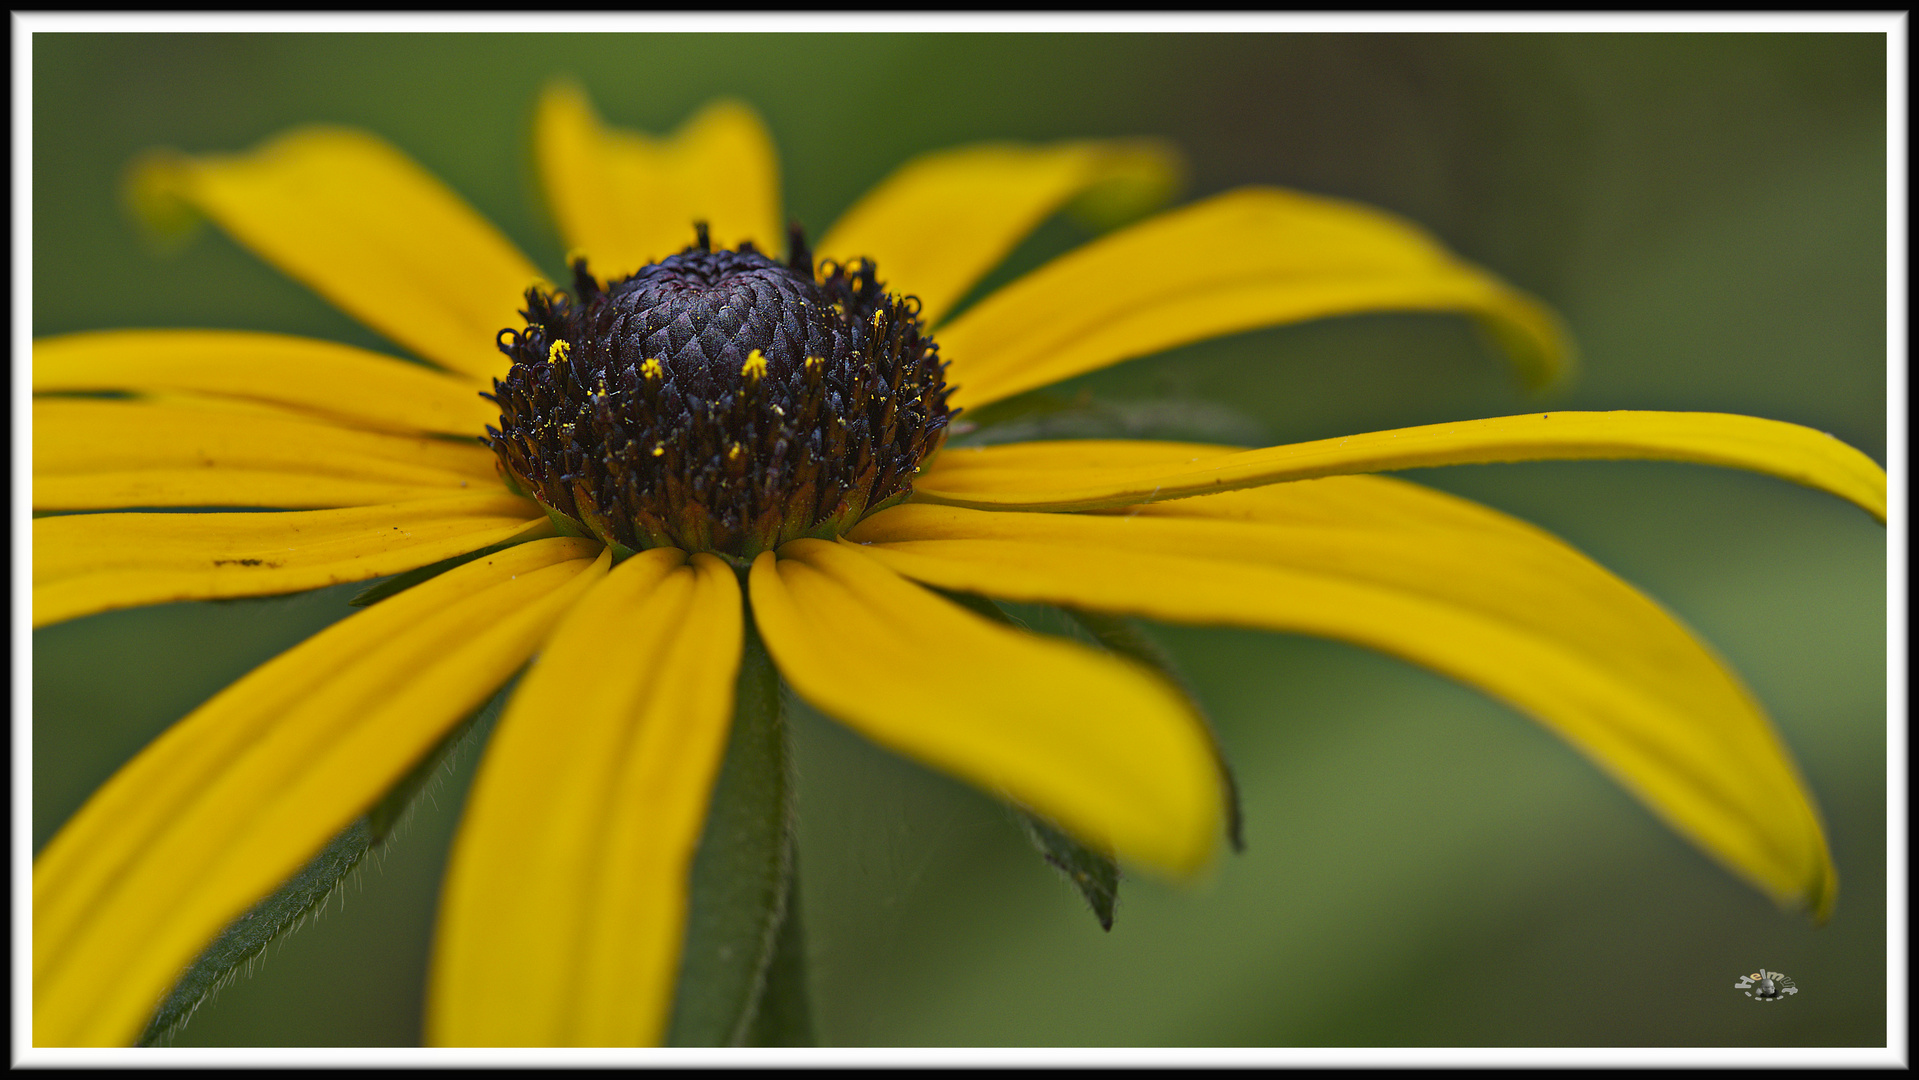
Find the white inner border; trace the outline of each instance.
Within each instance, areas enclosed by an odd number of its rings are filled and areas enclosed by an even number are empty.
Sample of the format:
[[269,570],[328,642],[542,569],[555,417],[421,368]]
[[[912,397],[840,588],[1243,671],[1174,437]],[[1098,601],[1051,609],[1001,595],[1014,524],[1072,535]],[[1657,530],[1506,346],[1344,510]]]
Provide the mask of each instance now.
[[[45,1067],[238,1065],[433,1066],[776,1065],[1102,1065],[1573,1066],[1637,1065],[1790,1067],[1815,1065],[1908,1067],[1907,858],[1907,566],[1909,526],[1907,431],[1907,14],[1484,14],[1380,13],[1366,14],[807,14],[752,12],[713,14],[512,13],[452,15],[404,14],[16,13],[11,14],[13,168],[11,498],[13,686],[12,777],[12,1064]],[[1878,1049],[1602,1048],[1408,1048],[948,1049],[934,1052],[899,1049],[736,1050],[132,1049],[80,1050],[31,1048],[30,922],[31,823],[30,420],[32,196],[32,36],[36,33],[151,32],[264,32],[1008,32],[1039,33],[1692,32],[1883,33],[1888,36],[1887,283],[1889,536],[1888,565],[1887,1047]]]

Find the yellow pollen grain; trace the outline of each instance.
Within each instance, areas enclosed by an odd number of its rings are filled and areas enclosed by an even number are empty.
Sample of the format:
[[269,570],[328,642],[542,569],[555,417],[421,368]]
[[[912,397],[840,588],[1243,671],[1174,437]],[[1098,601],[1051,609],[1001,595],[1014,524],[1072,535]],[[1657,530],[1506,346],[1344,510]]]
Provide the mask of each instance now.
[[660,359],[654,358],[645,359],[639,369],[641,375],[648,380],[657,380],[663,377],[663,365]]
[[813,356],[805,358],[805,368],[809,373],[816,372],[824,365],[825,361],[823,357]]
[[727,453],[727,457],[729,461],[738,461],[745,453],[745,448],[738,442],[731,444]]
[[756,381],[765,375],[767,368],[767,361],[760,349],[754,349],[744,363],[741,370],[742,377],[750,382]]
[[556,364],[566,359],[570,350],[570,344],[564,340],[556,340],[550,345],[548,357],[549,362]]
[[656,443],[651,452],[652,456],[659,457],[665,455],[666,449],[663,443]]

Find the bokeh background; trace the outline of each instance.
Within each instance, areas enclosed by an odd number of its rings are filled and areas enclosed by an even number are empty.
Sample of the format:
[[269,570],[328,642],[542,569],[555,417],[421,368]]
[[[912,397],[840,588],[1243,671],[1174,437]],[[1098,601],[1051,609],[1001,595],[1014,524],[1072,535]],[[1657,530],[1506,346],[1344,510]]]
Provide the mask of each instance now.
[[[144,149],[237,150],[303,121],[360,124],[414,154],[555,273],[563,252],[540,207],[527,150],[532,100],[551,76],[578,77],[611,121],[660,132],[718,94],[739,95],[762,110],[783,152],[788,211],[816,235],[862,191],[910,154],[972,140],[1157,134],[1190,155],[1189,198],[1257,182],[1336,194],[1395,210],[1559,308],[1583,348],[1583,370],[1550,407],[1734,410],[1827,429],[1883,461],[1886,447],[1886,44],[1882,35],[1146,35],[1142,36],[134,35],[36,35],[33,57],[33,333],[113,327],[206,326],[294,332],[384,348],[379,340],[211,230],[176,251],[147,242],[120,206],[119,179]],[[1247,632],[1155,627],[1213,714],[1244,791],[1248,848],[1195,889],[1129,879],[1110,935],[989,798],[889,755],[811,712],[796,716],[804,909],[819,1034],[836,1044],[1672,1045],[1882,1045],[1886,1038],[1886,554],[1883,530],[1849,504],[1767,478],[1664,463],[1563,463],[1424,470],[1416,478],[1544,524],[1658,598],[1721,650],[1771,710],[1823,806],[1842,882],[1838,916],[1825,928],[1780,911],[1672,835],[1574,753],[1519,714],[1432,674],[1340,644]],[[132,753],[236,676],[346,613],[350,587],[289,598],[112,612],[34,634],[33,832],[36,849]],[[1080,380],[1103,398],[1224,402],[1273,442],[1532,409],[1498,358],[1458,319],[1383,315],[1278,329],[1197,345]],[[468,747],[400,837],[334,905],[196,1015],[179,1044],[396,1045],[416,1042],[435,891],[477,748]],[[1802,993],[1763,1009],[1731,988],[1759,965],[1788,973]],[[1085,238],[1056,221],[1017,253],[1008,275]]]

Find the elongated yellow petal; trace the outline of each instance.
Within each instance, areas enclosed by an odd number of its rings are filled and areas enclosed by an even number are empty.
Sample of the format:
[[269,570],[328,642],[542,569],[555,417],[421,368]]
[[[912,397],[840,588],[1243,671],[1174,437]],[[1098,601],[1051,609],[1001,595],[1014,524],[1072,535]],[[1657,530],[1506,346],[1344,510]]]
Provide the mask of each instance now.
[[[1823,915],[1833,900],[1833,875],[1818,819],[1785,750],[1750,695],[1707,649],[1651,601],[1550,535],[1465,502],[1385,479],[1351,477],[1200,498],[1139,516],[993,513],[950,507],[905,505],[874,516],[850,534],[880,561],[909,577],[944,587],[1196,623],[1220,623],[1332,637],[1388,652],[1474,685],[1528,713],[1572,743],[1700,847],[1781,901],[1798,901]],[[1337,523],[1340,503],[1370,502],[1389,509]],[[1290,508],[1287,489],[1297,486],[1309,493]]]
[[457,722],[484,701],[530,654],[550,626],[605,569],[609,556],[587,540],[554,539],[529,543],[468,564],[343,621],[254,671],[176,725],[114,776],[53,840],[34,867],[34,1042],[39,1045],[111,1045],[133,1040],[171,982],[221,928],[286,877],[374,802]]
[[332,342],[276,334],[199,330],[124,330],[87,333],[37,340],[33,345],[32,391],[88,391],[183,392],[258,401],[367,427],[399,432],[436,432],[475,436],[498,417],[498,408],[480,397],[477,383],[394,358]]
[[34,520],[34,626],[108,610],[184,600],[270,595],[377,577],[423,566],[522,534],[535,535],[551,527],[537,503],[503,494],[457,496],[380,506],[336,510],[197,514],[84,514]]
[[395,342],[452,371],[479,378],[505,373],[508,363],[495,347],[498,332],[525,323],[517,313],[525,290],[541,276],[528,260],[459,196],[395,148],[364,131],[318,126],[296,129],[244,154],[195,156],[173,155],[151,157],[135,182],[148,193],[168,195],[207,215],[238,241]]
[[1221,784],[1207,734],[1182,697],[1158,678],[1127,662],[1067,641],[1023,633],[978,616],[905,581],[851,545],[800,539],[759,557],[749,574],[754,616],[782,676],[807,700],[879,743],[1034,809],[1100,848],[1159,871],[1188,875],[1205,863],[1220,833]]
[[1886,520],[1885,471],[1865,455],[1829,435],[1793,424],[1729,414],[1620,411],[1543,413],[1399,429],[1247,451],[1218,446],[1092,441],[1018,444],[944,450],[914,485],[916,499],[963,506],[1058,511],[1117,507],[1312,477],[1447,465],[1543,460],[1624,459],[1684,461],[1762,472],[1837,495]]
[[603,124],[580,87],[562,82],[547,89],[539,103],[534,142],[542,183],[563,238],[571,248],[587,256],[599,277],[626,275],[694,243],[694,222],[708,222],[715,246],[734,247],[748,239],[769,255],[784,250],[777,152],[759,116],[745,104],[725,99],[708,105],[669,137],[658,138]]
[[429,1041],[437,1045],[604,1046],[651,1045],[661,1040],[671,1009],[686,916],[688,875],[727,740],[742,639],[742,603],[734,571],[712,555],[656,548],[625,560],[557,629],[496,729],[468,802],[443,893],[428,1018]]
[[846,212],[815,246],[819,256],[844,261],[863,256],[873,259],[891,290],[919,296],[926,324],[934,324],[1033,229],[1068,202],[1097,188],[1128,188],[1143,201],[1158,202],[1171,195],[1180,175],[1180,162],[1172,149],[1148,140],[1071,142],[1042,146],[986,143],[927,154],[902,165]]
[[[282,472],[454,491],[500,490],[494,454],[476,440],[412,436],[357,430],[278,409],[217,401],[169,400],[111,400],[50,397],[34,399],[34,477],[176,469]],[[35,502],[36,509],[64,508],[57,504]]]
[[1570,346],[1552,313],[1532,299],[1450,254],[1428,234],[1402,219],[1357,204],[1274,189],[1252,188],[1225,193],[1108,235],[1055,260],[982,301],[938,333],[956,405],[974,407],[1125,360],[1206,338],[1266,326],[1370,311],[1450,311],[1473,315],[1495,332],[1528,383],[1543,384],[1560,376],[1570,361]]
[[153,469],[34,477],[32,507],[36,510],[104,510],[140,507],[266,507],[284,509],[316,509],[375,505],[431,498],[465,486],[469,483],[428,486],[267,470],[213,469]]

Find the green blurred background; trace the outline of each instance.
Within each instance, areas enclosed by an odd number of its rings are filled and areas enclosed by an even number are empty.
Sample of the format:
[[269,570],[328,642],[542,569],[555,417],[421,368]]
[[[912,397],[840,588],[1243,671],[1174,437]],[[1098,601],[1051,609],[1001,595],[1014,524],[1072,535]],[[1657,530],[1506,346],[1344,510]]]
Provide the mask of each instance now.
[[[1415,477],[1548,526],[1669,606],[1748,678],[1798,756],[1825,813],[1842,882],[1838,916],[1823,929],[1781,911],[1681,842],[1565,746],[1514,712],[1429,673],[1339,644],[1247,632],[1155,627],[1213,714],[1244,791],[1248,849],[1191,890],[1128,880],[1111,934],[1034,854],[1007,811],[973,790],[892,757],[814,713],[796,717],[804,907],[819,1033],[833,1044],[1882,1045],[1886,1038],[1886,556],[1883,530],[1850,505],[1771,479],[1676,464],[1568,463],[1426,470]],[[577,76],[612,122],[662,131],[717,94],[740,95],[763,111],[782,151],[789,213],[814,233],[906,156],[970,140],[1158,134],[1191,155],[1189,198],[1258,182],[1360,199],[1402,213],[1562,311],[1584,351],[1583,371],[1551,408],[1722,409],[1830,430],[1883,462],[1886,448],[1885,40],[1881,35],[1440,35],[856,36],[41,34],[33,38],[33,329],[36,336],[107,327],[196,326],[273,330],[385,346],[211,230],[177,252],[146,244],[117,201],[122,170],[148,147],[233,151],[304,121],[358,124],[386,136],[448,181],[554,273],[562,251],[538,203],[526,146],[533,97],[552,75]],[[35,632],[33,644],[35,849],[122,761],[234,677],[346,613],[351,587],[281,599],[115,612]],[[1499,360],[1457,319],[1385,315],[1271,330],[1193,346],[1081,380],[1103,397],[1226,402],[1273,442],[1531,409]],[[178,1044],[379,1045],[415,1043],[436,885],[477,749],[469,747],[394,845],[330,909],[197,1014]],[[1803,992],[1763,1009],[1731,988],[1759,965],[1788,973]],[[1085,238],[1056,221],[1014,257],[1027,268]]]

